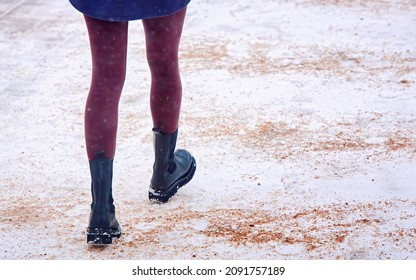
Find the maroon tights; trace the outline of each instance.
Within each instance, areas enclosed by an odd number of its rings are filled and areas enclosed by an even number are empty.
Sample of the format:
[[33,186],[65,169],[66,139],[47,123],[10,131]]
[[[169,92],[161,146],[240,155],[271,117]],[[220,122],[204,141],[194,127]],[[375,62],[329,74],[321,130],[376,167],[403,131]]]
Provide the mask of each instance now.
[[[90,42],[92,57],[92,79],[89,93],[86,104],[85,117],[85,135],[88,159],[93,160],[97,152],[104,151],[105,158],[113,160],[115,152],[118,118],[118,106],[126,74],[127,41],[128,35],[128,22],[114,22],[104,21],[85,16]],[[182,90],[178,64],[178,48],[181,36],[186,11],[186,7],[175,14],[164,17],[143,20],[146,42],[147,60],[150,68],[151,76],[150,104],[154,128],[158,128],[165,134],[171,133],[177,130],[181,103]]]

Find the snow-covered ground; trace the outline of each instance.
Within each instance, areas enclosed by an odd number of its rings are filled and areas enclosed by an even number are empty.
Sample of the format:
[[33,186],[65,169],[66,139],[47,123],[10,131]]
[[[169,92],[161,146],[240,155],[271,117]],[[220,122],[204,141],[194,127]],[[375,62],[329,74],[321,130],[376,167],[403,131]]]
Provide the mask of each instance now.
[[153,161],[151,122],[149,107],[149,73],[145,57],[143,28],[140,21],[130,22],[128,74],[120,106],[120,118],[114,182],[117,216],[124,232],[121,239],[106,247],[87,247],[85,233],[89,212],[90,195],[89,176],[83,136],[83,112],[90,79],[90,54],[86,29],[81,15],[66,1],[28,0],[2,0],[0,4],[0,224],[0,259],[416,259],[416,1],[336,0],[251,0],[241,1],[193,0],[189,6],[180,53],[184,92],[178,147],[189,149],[197,159],[198,168],[194,179],[167,204],[155,206],[146,199]]

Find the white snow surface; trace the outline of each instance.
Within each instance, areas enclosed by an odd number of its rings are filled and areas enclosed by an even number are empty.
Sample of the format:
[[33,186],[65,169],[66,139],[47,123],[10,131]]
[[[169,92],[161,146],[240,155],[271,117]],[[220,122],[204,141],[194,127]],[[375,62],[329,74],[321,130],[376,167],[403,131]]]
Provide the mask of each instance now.
[[149,106],[150,76],[145,57],[144,36],[141,21],[130,22],[128,72],[120,106],[119,126],[113,185],[117,215],[123,231],[122,237],[109,246],[87,246],[86,231],[91,200],[89,170],[84,141],[83,122],[84,106],[90,82],[91,62],[86,28],[81,14],[66,1],[28,0],[2,0],[0,4],[0,201],[0,259],[355,259],[416,259],[416,2],[411,0],[294,0],[251,0],[241,1],[193,0],[188,8],[180,53],[184,95],[177,147],[191,150],[197,161],[197,171],[193,180],[179,191],[169,203],[161,205],[148,202],[147,195],[153,160],[151,121]]

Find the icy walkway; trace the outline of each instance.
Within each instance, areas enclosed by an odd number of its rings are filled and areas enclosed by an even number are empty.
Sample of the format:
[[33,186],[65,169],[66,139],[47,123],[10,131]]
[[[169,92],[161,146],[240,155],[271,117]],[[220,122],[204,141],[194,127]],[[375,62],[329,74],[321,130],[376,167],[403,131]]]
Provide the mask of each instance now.
[[151,123],[148,100],[149,74],[145,59],[144,40],[141,22],[131,22],[130,27],[128,75],[120,107],[119,139],[116,157],[114,184],[117,214],[125,234],[112,245],[104,248],[87,247],[85,234],[90,202],[88,169],[83,138],[83,113],[90,75],[90,55],[83,18],[65,1],[27,0],[18,1],[2,0],[0,4],[0,224],[0,259],[416,259],[416,8],[413,1],[321,1],[317,0],[277,1],[191,1],[181,47],[181,63],[184,91],[179,146],[189,149],[197,158],[198,168],[194,180],[166,205],[153,205],[146,200],[152,161]]

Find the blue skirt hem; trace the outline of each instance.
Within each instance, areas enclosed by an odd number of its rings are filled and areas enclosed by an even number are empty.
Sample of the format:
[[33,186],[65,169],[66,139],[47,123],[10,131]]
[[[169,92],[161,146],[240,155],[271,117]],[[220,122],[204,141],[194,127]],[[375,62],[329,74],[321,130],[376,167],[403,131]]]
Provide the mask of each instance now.
[[73,7],[82,13],[86,15],[94,18],[108,21],[123,22],[142,19],[162,17],[173,14],[187,6],[191,0],[69,0]]

